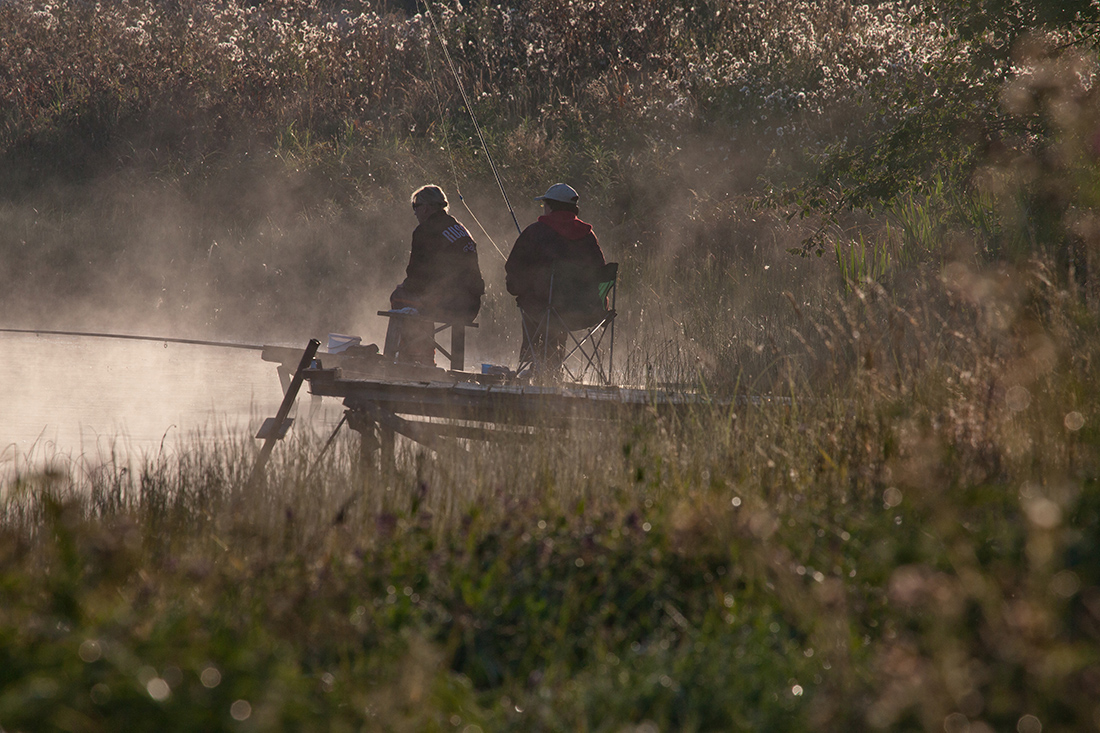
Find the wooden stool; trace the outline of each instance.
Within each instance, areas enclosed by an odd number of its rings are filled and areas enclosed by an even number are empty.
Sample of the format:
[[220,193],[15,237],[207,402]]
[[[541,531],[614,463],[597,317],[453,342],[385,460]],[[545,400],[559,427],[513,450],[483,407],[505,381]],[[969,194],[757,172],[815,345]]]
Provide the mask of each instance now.
[[[465,341],[465,328],[479,328],[477,323],[439,321],[429,316],[414,314],[403,313],[396,311],[378,311],[378,315],[390,318],[406,319],[432,324],[434,348],[445,356],[450,361],[450,371],[464,371]],[[435,335],[449,328],[451,332],[451,339],[449,351],[436,340]],[[383,351],[384,356],[393,359],[399,351],[399,343],[391,343],[388,338]]]

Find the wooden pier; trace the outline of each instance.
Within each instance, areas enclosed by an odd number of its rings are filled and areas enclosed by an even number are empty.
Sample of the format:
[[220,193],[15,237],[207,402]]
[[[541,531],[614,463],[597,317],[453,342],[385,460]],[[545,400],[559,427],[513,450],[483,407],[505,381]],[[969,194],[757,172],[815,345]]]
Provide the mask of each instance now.
[[347,411],[349,426],[361,433],[365,452],[381,451],[381,461],[392,462],[393,439],[396,433],[435,450],[451,439],[527,441],[539,430],[563,429],[579,422],[608,420],[652,410],[665,411],[705,403],[700,396],[692,394],[581,385],[540,386],[507,383],[503,379],[468,373],[443,372],[434,379],[388,378],[345,372],[344,368],[309,368],[304,375],[312,394],[342,399]]
[[[393,363],[375,351],[312,355],[304,361],[302,349],[272,346],[264,348],[263,359],[277,363],[285,385],[307,382],[312,395],[342,399],[348,425],[361,434],[362,460],[393,466],[395,436],[400,435],[436,451],[457,440],[531,441],[540,432],[565,429],[580,424],[636,417],[646,413],[667,414],[699,407],[726,407],[757,402],[749,398],[715,399],[695,391],[669,388],[648,389],[564,383],[542,386],[517,380],[513,375],[486,374]],[[299,373],[290,365],[299,363]]]

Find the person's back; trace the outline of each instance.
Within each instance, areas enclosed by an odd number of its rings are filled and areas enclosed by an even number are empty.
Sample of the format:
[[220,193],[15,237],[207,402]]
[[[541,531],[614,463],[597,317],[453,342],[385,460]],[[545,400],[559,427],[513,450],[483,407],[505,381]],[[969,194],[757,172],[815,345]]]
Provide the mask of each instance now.
[[598,278],[605,259],[591,226],[578,218],[578,194],[566,184],[555,184],[544,195],[536,198],[544,203],[544,214],[520,234],[506,262],[506,288],[515,297],[523,318],[524,340],[520,358],[521,362],[529,361],[541,350],[548,352],[547,365],[550,370],[559,370],[566,336],[560,325],[546,322],[544,316],[552,298],[554,309],[570,330],[586,327],[597,321],[604,308],[598,292]]
[[[476,318],[484,291],[484,283],[480,273],[475,243],[463,225],[447,212],[448,201],[439,186],[427,185],[416,190],[412,196],[412,208],[418,224],[413,233],[411,251],[405,279],[390,295],[390,306],[393,311],[415,310],[416,314],[441,322],[458,324],[471,323]],[[433,322],[391,318],[387,333],[385,354],[396,357],[399,361],[431,365],[434,361]]]
[[426,218],[414,231],[412,247],[404,285],[405,290],[420,300],[422,313],[447,321],[472,322],[479,310],[484,287],[479,267],[475,243],[463,225],[443,209]]

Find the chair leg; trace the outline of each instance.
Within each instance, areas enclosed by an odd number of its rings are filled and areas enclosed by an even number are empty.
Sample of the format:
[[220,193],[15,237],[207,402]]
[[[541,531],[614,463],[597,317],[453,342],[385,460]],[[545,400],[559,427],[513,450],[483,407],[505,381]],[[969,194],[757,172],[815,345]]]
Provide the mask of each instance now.
[[551,328],[554,323],[550,310],[535,319],[521,312],[523,335],[518,371],[522,372],[527,368],[551,380],[560,380],[563,370],[573,379],[577,378],[564,364],[567,354],[567,347],[570,334],[564,326],[559,329]]
[[614,318],[609,322],[605,322],[598,327],[600,331],[597,339],[593,334],[593,354],[598,355],[603,346],[604,340],[609,334],[609,328],[611,337],[609,342],[607,368],[606,373],[603,368],[603,360],[597,357],[596,362],[596,367],[602,383],[609,386],[611,385],[613,349],[613,336]]
[[546,360],[546,344],[545,321],[542,317],[532,318],[521,310],[521,324],[523,335],[523,342],[521,346],[519,364],[516,372],[522,372],[526,369],[533,371],[541,370]]
[[523,372],[531,367],[533,363],[533,352],[534,348],[533,339],[533,335],[528,325],[528,320],[521,310],[521,323],[522,341],[520,349],[517,367],[517,374]]
[[589,329],[580,339],[571,332],[568,333],[574,344],[573,348],[564,356],[566,360],[579,353],[579,357],[583,357],[582,366],[579,376],[574,376],[572,370],[566,369],[572,378],[579,380],[587,373],[589,369],[594,370],[601,384],[610,385],[610,367],[605,371],[599,356],[601,347],[609,326],[613,325],[614,320],[606,321],[606,320]]
[[608,329],[605,329],[605,334],[609,329],[610,335],[608,349],[608,368],[607,373],[608,383],[610,384],[613,372],[614,341],[615,327],[615,318],[613,317],[609,325]]
[[547,313],[540,327],[542,334],[542,351],[541,360],[536,371],[546,372],[549,352],[550,335],[549,331],[550,319],[550,314],[548,310]]

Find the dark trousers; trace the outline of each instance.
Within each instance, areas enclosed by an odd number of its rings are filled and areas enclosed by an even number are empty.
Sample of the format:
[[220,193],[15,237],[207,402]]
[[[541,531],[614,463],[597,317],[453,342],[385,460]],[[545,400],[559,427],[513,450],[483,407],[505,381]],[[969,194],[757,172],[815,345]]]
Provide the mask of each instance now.
[[[388,325],[384,350],[384,354],[400,362],[428,365],[434,365],[435,346],[434,341],[434,324],[430,321],[410,318],[390,317]],[[407,307],[422,308],[422,303],[417,299],[409,296],[401,285],[390,296],[391,309],[399,309]]]
[[533,316],[521,310],[523,337],[520,352],[520,364],[531,363],[535,372],[550,377],[560,377],[568,334],[552,317],[548,321],[546,313]]
[[433,365],[435,348],[433,322],[408,318],[390,317],[388,324],[384,352],[388,356],[393,356],[397,362]]

